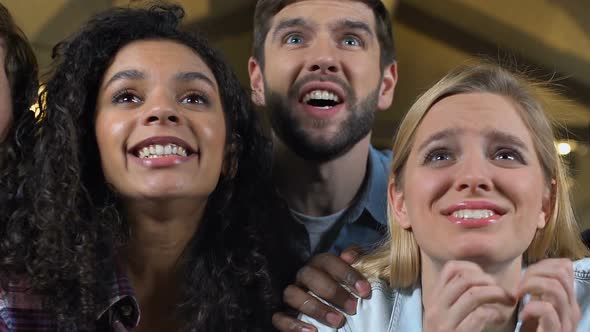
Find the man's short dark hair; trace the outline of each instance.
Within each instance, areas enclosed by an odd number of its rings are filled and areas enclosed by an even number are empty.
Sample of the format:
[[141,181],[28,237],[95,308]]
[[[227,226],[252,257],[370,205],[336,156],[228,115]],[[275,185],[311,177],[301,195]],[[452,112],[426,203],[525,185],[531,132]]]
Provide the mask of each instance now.
[[[253,56],[263,68],[264,66],[264,45],[266,37],[270,29],[272,18],[285,7],[297,1],[298,0],[258,0],[255,10],[254,21],[254,29]],[[376,32],[380,47],[380,62],[382,69],[395,61],[395,50],[391,18],[388,11],[383,4],[381,0],[354,0],[366,4],[374,13],[376,24]]]
[[0,38],[3,39],[5,51],[4,68],[10,85],[13,111],[14,113],[28,110],[31,105],[36,101],[38,89],[38,68],[36,58],[32,49],[25,35],[15,23],[7,8],[0,4]]

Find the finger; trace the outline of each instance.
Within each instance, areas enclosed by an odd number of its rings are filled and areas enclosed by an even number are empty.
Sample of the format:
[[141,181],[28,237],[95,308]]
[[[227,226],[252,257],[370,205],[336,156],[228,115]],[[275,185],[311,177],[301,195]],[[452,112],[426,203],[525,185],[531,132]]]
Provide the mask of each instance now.
[[566,292],[559,281],[553,278],[548,278],[543,276],[529,275],[528,278],[524,279],[519,288],[519,293],[531,295],[533,301],[539,301],[546,302],[552,305],[557,313],[560,321],[566,330],[568,330],[574,317],[571,315],[575,315],[577,303],[573,306],[571,305]]
[[312,295],[293,285],[289,285],[285,290],[283,294],[283,301],[290,306],[300,312],[324,324],[337,328],[341,327],[344,323],[345,319],[343,315],[329,306],[320,301]]
[[492,306],[484,306],[479,307],[469,314],[457,327],[454,331],[459,331],[463,332],[472,331],[484,331],[487,327],[501,325],[508,321],[511,317],[513,311],[505,311],[499,310]]
[[[350,288],[351,291],[363,298],[367,298],[370,294],[371,289],[369,283],[363,275],[340,258],[328,253],[323,253],[313,257],[306,266],[311,267],[323,272],[328,275],[339,284],[343,284]],[[316,275],[306,272],[311,272],[314,270],[308,271],[304,271],[305,267],[297,273],[297,282],[301,282],[305,284],[310,278],[314,278]],[[310,287],[307,287],[315,293],[319,295],[320,289],[314,289]],[[322,296],[322,298],[329,299]]]
[[314,326],[308,324],[301,321],[282,312],[279,312],[272,315],[272,323],[275,328],[281,332],[317,332]]
[[342,251],[339,257],[348,264],[351,265],[359,258],[362,251],[360,247],[358,246],[352,246]]
[[573,285],[574,284],[573,277],[573,266],[571,261],[567,259],[545,259],[528,267],[517,289],[516,296],[521,297],[524,293],[520,289],[521,284],[528,278],[531,276],[541,276],[554,279],[560,282],[561,285],[566,292],[569,303],[573,304],[577,302]]
[[[542,301],[532,301],[527,303],[520,314],[520,318],[523,322],[523,327],[522,331],[562,331],[562,329],[558,315],[554,308],[550,303]],[[534,330],[529,327],[538,326]]]
[[483,307],[499,308],[503,307],[506,309],[514,307],[516,302],[512,295],[501,287],[495,285],[489,286],[474,286],[465,291],[455,303],[455,304],[450,307],[448,313],[448,318],[451,322],[455,322],[455,326],[457,326],[474,312]]
[[444,287],[437,295],[441,304],[449,307],[455,304],[456,301],[467,291],[471,288],[477,286],[489,286],[496,285],[495,280],[489,275],[482,272],[459,271]]
[[444,266],[440,274],[438,281],[438,286],[444,287],[458,274],[462,273],[466,275],[484,274],[483,270],[476,264],[472,262],[464,261],[448,261]]

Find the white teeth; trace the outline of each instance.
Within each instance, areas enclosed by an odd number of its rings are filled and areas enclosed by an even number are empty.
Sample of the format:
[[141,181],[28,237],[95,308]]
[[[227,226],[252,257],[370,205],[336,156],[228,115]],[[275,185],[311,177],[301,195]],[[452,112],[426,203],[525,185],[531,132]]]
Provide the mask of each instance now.
[[465,210],[459,210],[455,211],[452,215],[457,218],[464,219],[483,219],[488,218],[494,215],[495,213],[491,210],[483,209],[485,210],[477,210],[463,209]]
[[306,103],[310,100],[312,99],[317,100],[330,100],[339,103],[340,101],[339,97],[335,94],[329,91],[323,90],[313,90],[306,94],[303,98],[303,102]]
[[155,148],[156,154],[162,156],[160,155],[164,155],[164,147],[161,145],[156,145]]
[[187,151],[185,148],[178,146],[174,144],[169,144],[167,145],[152,145],[143,148],[138,151],[139,158],[146,158],[150,159],[157,158],[164,156],[173,155],[177,155],[185,157],[188,155]]

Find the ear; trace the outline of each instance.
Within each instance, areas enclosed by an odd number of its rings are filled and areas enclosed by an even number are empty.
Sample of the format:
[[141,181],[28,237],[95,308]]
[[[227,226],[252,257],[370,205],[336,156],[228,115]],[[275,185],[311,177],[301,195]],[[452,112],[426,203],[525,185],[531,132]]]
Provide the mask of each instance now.
[[555,206],[557,197],[556,196],[557,186],[556,181],[552,178],[550,185],[544,191],[541,204],[541,210],[539,214],[539,219],[537,225],[537,229],[543,229],[547,224],[553,212],[553,207]]
[[257,60],[250,56],[248,63],[248,68],[250,80],[250,85],[252,92],[251,98],[254,103],[258,106],[265,106],[264,89],[264,81],[263,76],[262,69]]
[[407,230],[411,228],[411,224],[408,217],[405,202],[405,198],[403,192],[396,190],[395,185],[395,179],[391,178],[388,185],[388,203],[390,212],[395,219],[398,224],[403,228]]
[[391,105],[393,100],[395,88],[397,83],[398,78],[397,67],[397,62],[394,61],[391,65],[385,66],[383,74],[383,79],[381,83],[378,99],[378,109],[383,110],[388,109]]

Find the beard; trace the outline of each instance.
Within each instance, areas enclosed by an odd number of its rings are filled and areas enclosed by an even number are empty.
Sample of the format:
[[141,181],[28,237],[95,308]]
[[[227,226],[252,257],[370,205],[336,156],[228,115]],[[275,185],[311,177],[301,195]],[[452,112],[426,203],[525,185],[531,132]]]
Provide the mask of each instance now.
[[[325,162],[338,158],[352,149],[356,144],[370,133],[374,122],[379,90],[379,86],[368,94],[364,99],[357,101],[356,93],[349,85],[337,78],[331,78],[321,77],[317,75],[310,75],[294,83],[289,89],[287,97],[268,88],[266,83],[265,95],[266,105],[270,113],[270,120],[272,129],[288,148],[301,158],[308,161]],[[348,115],[340,124],[335,135],[330,138],[314,137],[308,133],[301,120],[296,117],[294,107],[289,106],[298,102],[298,94],[302,86],[311,81],[330,81],[338,84],[343,88],[347,97],[347,109]],[[318,120],[313,121],[312,127],[316,130],[321,129],[330,125],[330,120]]]

